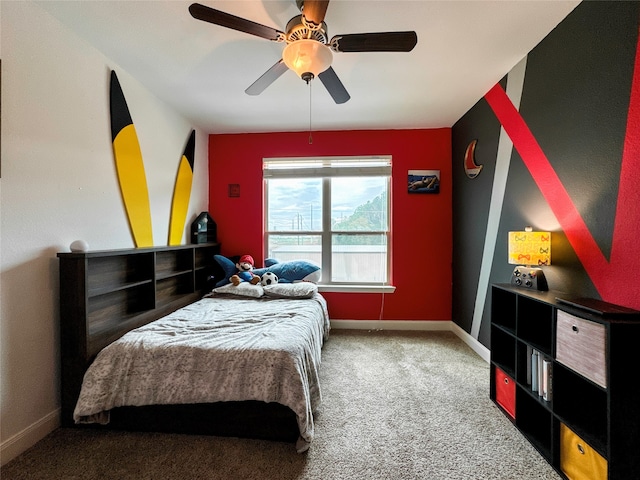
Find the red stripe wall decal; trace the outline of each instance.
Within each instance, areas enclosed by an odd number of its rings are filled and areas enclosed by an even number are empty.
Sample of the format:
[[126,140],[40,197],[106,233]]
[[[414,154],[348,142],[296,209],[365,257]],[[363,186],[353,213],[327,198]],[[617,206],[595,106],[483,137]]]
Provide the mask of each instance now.
[[638,36],[631,94],[628,112],[624,146],[610,260],[606,259],[571,198],[527,124],[498,83],[484,97],[513,143],[534,180],[560,224],[568,240],[603,300],[640,309],[640,284],[632,274],[640,270],[640,176],[640,35]]
[[[640,264],[640,258],[637,254],[640,242],[640,35],[639,33],[634,67],[634,71],[623,151],[614,235],[611,256],[611,264],[617,265],[620,271],[627,270],[626,275],[629,276],[629,267],[633,272]],[[637,255],[630,255],[633,251]]]

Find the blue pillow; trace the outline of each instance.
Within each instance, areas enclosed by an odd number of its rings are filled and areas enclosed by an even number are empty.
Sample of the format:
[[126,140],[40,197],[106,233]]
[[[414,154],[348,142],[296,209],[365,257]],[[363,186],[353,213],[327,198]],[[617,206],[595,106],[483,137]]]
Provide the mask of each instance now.
[[280,283],[291,283],[304,281],[316,283],[320,280],[321,274],[321,268],[313,263],[303,260],[293,260],[280,263],[274,259],[267,259],[264,264],[268,267],[253,270],[253,273],[260,276],[267,272],[272,272],[277,275]]

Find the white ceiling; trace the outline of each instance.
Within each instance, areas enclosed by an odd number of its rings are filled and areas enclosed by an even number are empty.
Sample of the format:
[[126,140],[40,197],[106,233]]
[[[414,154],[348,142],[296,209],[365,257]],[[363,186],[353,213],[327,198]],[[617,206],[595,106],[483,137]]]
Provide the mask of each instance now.
[[[329,38],[338,34],[416,30],[418,44],[411,53],[335,53],[332,66],[352,98],[347,103],[336,105],[320,82],[313,81],[310,88],[290,70],[258,96],[249,96],[243,91],[280,58],[283,45],[192,18],[187,10],[192,1],[40,1],[41,7],[92,44],[197,126],[210,133],[301,131],[309,129],[310,110],[313,130],[396,129],[450,127],[564,18],[580,2],[575,0],[466,1],[398,0],[331,0],[325,17]],[[199,0],[204,5],[284,31],[288,20],[299,13],[294,0],[240,0],[233,1]]]

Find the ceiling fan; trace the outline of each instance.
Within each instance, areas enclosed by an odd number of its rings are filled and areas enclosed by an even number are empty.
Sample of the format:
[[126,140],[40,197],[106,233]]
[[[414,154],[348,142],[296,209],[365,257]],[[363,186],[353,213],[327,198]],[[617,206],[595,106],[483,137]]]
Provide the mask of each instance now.
[[315,77],[319,78],[336,103],[344,103],[350,99],[349,94],[331,66],[334,52],[410,52],[417,44],[417,35],[415,31],[388,32],[349,34],[336,35],[329,40],[326,24],[324,20],[329,0],[295,0],[302,14],[294,17],[287,24],[285,32],[196,3],[190,4],[189,11],[193,18],[277,42],[286,43],[281,59],[244,91],[250,95],[258,95],[290,68],[307,83]]

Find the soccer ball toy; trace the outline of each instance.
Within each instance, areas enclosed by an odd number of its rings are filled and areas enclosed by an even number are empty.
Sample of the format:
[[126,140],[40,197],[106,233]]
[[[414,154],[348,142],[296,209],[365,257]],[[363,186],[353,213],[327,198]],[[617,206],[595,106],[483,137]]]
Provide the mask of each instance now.
[[278,283],[278,278],[276,274],[272,272],[267,272],[262,275],[261,280],[261,284],[264,286],[273,285],[277,283]]

